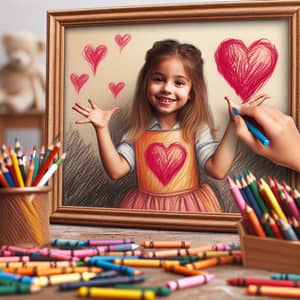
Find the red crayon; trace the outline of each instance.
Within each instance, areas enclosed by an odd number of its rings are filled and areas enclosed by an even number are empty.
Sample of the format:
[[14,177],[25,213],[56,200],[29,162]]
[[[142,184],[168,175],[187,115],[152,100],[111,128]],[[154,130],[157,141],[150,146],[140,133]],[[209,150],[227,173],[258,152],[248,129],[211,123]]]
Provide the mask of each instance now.
[[271,279],[253,278],[231,278],[227,280],[228,284],[236,286],[247,286],[252,284],[253,285],[275,286],[290,287],[300,287],[300,281],[288,280],[275,280]]

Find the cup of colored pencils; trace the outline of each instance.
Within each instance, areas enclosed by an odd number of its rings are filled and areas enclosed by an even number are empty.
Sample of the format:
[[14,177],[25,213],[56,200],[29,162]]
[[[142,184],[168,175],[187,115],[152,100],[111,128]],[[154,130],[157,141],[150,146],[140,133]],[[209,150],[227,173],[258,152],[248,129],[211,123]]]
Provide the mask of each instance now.
[[30,246],[43,246],[48,245],[50,240],[49,217],[50,196],[51,188],[47,183],[55,173],[66,157],[66,153],[60,154],[61,146],[61,141],[56,137],[50,146],[46,149],[42,147],[33,146],[31,153],[23,152],[22,146],[17,139],[14,145],[2,145],[0,156],[0,244]]

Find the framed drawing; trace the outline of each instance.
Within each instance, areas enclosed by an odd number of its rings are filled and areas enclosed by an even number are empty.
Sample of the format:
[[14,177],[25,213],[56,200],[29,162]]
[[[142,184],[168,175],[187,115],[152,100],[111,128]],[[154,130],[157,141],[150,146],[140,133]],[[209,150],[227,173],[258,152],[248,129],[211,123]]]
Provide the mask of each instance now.
[[[136,181],[134,172],[117,181],[110,180],[104,170],[98,153],[96,135],[91,125],[75,125],[75,121],[81,117],[72,108],[73,102],[77,100],[86,105],[88,99],[93,99],[101,109],[109,109],[115,105],[120,106],[120,111],[113,116],[110,125],[112,137],[115,144],[119,143],[135,89],[135,83],[139,70],[143,64],[146,51],[158,40],[173,39],[194,44],[201,49],[204,60],[204,71],[208,89],[209,104],[220,136],[222,136],[228,117],[227,105],[223,99],[227,95],[236,102],[244,101],[256,93],[264,93],[270,96],[269,103],[292,115],[298,125],[300,121],[299,116],[299,76],[300,54],[299,31],[300,1],[257,1],[253,2],[233,2],[181,5],[144,6],[61,11],[48,11],[48,54],[47,58],[48,78],[47,101],[47,139],[50,145],[55,135],[59,134],[68,153],[64,166],[52,180],[53,196],[51,222],[56,223],[81,224],[126,227],[218,231],[228,232],[236,230],[236,223],[240,217],[232,199],[225,180],[214,180],[200,172],[200,181],[211,183],[219,199],[224,213],[184,213],[176,211],[153,211],[122,209],[118,207],[122,196]],[[271,176],[287,181],[295,187],[300,187],[297,175],[262,158],[255,155],[244,145],[241,144],[229,175],[241,174],[247,167],[258,177]],[[232,55],[227,55],[228,48]],[[233,72],[234,65],[238,71]]]

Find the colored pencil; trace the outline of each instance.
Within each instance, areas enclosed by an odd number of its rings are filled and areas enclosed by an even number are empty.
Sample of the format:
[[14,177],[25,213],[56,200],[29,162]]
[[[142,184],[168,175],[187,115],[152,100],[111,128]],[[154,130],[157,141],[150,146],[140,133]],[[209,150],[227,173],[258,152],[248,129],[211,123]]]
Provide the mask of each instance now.
[[240,191],[230,176],[227,176],[226,178],[229,185],[230,190],[234,200],[238,207],[241,213],[244,213],[246,205],[245,201]]
[[259,220],[258,219],[254,211],[250,206],[246,205],[245,215],[246,215],[253,230],[254,230],[255,234],[261,237],[266,237],[266,235]]
[[51,152],[47,159],[45,159],[45,161],[39,170],[37,175],[33,182],[33,186],[37,186],[45,173],[50,166],[54,158],[59,151],[61,147],[61,143],[62,142],[58,141]]
[[[250,132],[261,142],[263,146],[267,146],[270,144],[270,140],[256,127],[252,124],[250,120],[245,116],[241,116],[245,122]],[[237,108],[233,108],[233,111],[234,115],[238,115],[239,113]]]

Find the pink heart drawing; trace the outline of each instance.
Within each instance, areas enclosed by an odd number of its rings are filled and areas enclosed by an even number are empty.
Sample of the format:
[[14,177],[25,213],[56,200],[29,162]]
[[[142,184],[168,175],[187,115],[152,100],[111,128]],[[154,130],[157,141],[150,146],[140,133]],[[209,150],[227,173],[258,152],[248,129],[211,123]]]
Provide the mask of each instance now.
[[215,59],[218,70],[229,84],[241,98],[243,102],[247,102],[250,98],[253,95],[262,87],[272,74],[275,68],[278,58],[278,54],[275,46],[265,39],[262,39],[255,41],[247,48],[241,40],[233,39],[227,39],[220,44],[215,53]]
[[107,47],[104,45],[98,45],[95,50],[92,46],[89,45],[87,45],[84,47],[83,54],[84,56],[87,61],[90,65],[95,76],[97,69],[99,63],[105,58],[107,51]]
[[71,73],[70,78],[71,82],[72,82],[75,89],[78,95],[81,89],[88,80],[89,78],[90,77],[86,74],[82,74],[78,75],[75,73]]
[[115,35],[115,40],[117,44],[120,48],[120,50],[121,52],[123,48],[128,44],[131,39],[131,35],[127,33],[128,34],[121,35],[119,34]]
[[115,99],[121,91],[125,86],[125,83],[124,82],[120,82],[116,84],[117,83],[111,82],[109,84],[109,88],[112,93]]
[[146,163],[159,180],[163,185],[167,185],[176,175],[183,166],[187,156],[187,152],[185,148],[181,145],[177,143],[173,143],[166,147],[163,143],[156,142],[149,145],[145,152],[145,159]]

